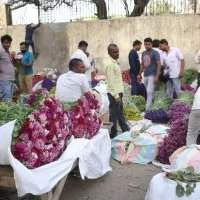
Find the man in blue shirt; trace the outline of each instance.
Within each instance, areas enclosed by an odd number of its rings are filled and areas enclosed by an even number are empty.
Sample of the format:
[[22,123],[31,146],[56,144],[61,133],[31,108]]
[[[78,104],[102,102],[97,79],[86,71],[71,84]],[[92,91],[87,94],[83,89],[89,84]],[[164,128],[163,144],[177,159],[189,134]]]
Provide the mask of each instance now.
[[134,95],[139,95],[139,87],[138,83],[139,84],[137,80],[137,76],[139,75],[140,69],[140,62],[139,57],[137,52],[141,49],[142,42],[138,40],[137,40],[133,42],[133,49],[130,51],[129,56],[130,73],[131,81],[131,94]]
[[42,24],[38,23],[40,24],[34,26],[33,24],[29,24],[26,26],[25,41],[27,44],[29,49],[29,45],[30,47],[31,45],[33,54],[36,58],[37,54],[38,53],[36,53],[34,44],[33,40],[33,37],[34,31]]
[[30,94],[32,91],[32,85],[33,67],[33,55],[32,53],[28,51],[28,46],[25,42],[21,42],[23,43],[20,43],[20,48],[22,56],[21,61],[21,65],[19,71],[19,80],[21,92],[26,94]]
[[161,65],[160,61],[160,57],[159,53],[155,50],[153,48],[153,42],[151,38],[146,38],[144,41],[145,50],[142,55],[142,66],[140,71],[140,75],[143,71],[144,73],[144,83],[146,88],[147,94],[147,99],[146,110],[149,110],[151,107],[154,95],[155,85],[155,83],[157,83],[159,79]]

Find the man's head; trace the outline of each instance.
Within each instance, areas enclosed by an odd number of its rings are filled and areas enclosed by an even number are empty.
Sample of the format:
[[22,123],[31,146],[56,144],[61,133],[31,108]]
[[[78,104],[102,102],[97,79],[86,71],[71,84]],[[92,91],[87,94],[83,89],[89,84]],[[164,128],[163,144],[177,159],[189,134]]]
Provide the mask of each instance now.
[[159,48],[160,42],[160,40],[156,39],[154,39],[153,42],[153,48]]
[[26,53],[24,52],[28,51],[28,46],[25,42],[21,42],[20,45],[20,50],[22,53]]
[[160,39],[160,49],[164,51],[168,51],[169,49],[168,41],[166,39],[162,39],[161,41]]
[[88,43],[85,41],[80,41],[78,45],[78,48],[84,51],[85,52],[87,52]]
[[74,72],[77,73],[85,73],[85,67],[82,60],[76,58],[71,60],[70,59],[69,66],[69,70]]
[[152,39],[150,38],[146,38],[144,41],[144,45],[146,50],[148,51],[152,49],[153,43]]
[[142,43],[141,41],[137,40],[136,39],[133,43],[133,48],[137,51],[139,51],[141,49]]
[[11,46],[12,40],[12,39],[10,35],[5,35],[1,37],[1,43],[3,48],[8,51]]
[[113,43],[109,45],[108,48],[108,54],[115,60],[117,60],[119,57],[119,49],[117,45]]

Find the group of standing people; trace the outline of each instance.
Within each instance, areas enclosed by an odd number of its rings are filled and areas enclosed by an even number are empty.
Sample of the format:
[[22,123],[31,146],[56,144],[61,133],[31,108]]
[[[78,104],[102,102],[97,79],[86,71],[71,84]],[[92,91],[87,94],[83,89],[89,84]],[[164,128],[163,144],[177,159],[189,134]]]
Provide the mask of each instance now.
[[133,42],[133,48],[130,52],[129,55],[130,73],[132,90],[131,91],[132,95],[140,95],[140,91],[139,89],[142,72],[144,75],[144,83],[147,93],[147,97],[146,110],[150,109],[153,101],[155,89],[159,84],[160,80],[166,84],[166,95],[173,98],[174,92],[179,95],[181,91],[181,79],[183,76],[185,64],[183,55],[178,48],[170,47],[166,39],[158,40],[157,39],[153,40],[150,38],[145,38],[144,43],[145,51],[142,53],[141,60],[137,52],[141,49],[142,43],[141,41],[137,40]]
[[[181,91],[181,79],[183,76],[185,64],[183,56],[180,50],[177,48],[170,47],[166,39],[158,40],[153,40],[147,37],[144,41],[145,50],[142,54],[141,59],[138,53],[142,46],[142,42],[138,40],[133,42],[133,49],[129,52],[130,75],[131,77],[132,95],[140,95],[141,93],[140,87],[143,73],[143,80],[146,90],[146,110],[150,109],[152,104],[156,87],[159,86],[159,82],[164,80],[166,87],[166,94],[173,99],[174,91],[178,96]],[[10,50],[12,39],[8,34],[1,37],[0,57],[0,101],[11,101],[12,99],[14,82],[19,78],[19,83],[21,91],[25,93],[30,94],[32,90],[32,81],[34,56],[34,46],[32,42],[33,30],[31,28],[31,33],[27,32],[25,39],[27,40],[20,43],[20,51],[18,54],[10,52]],[[91,82],[98,73],[98,71],[95,66],[95,62],[93,58],[87,50],[89,44],[85,41],[80,41],[77,49],[71,56],[69,64],[69,71],[59,77],[56,87],[56,97],[63,101],[75,101],[86,92],[91,90]],[[119,49],[117,45],[113,43],[108,45],[108,58],[104,60],[101,70],[107,83],[108,97],[110,103],[109,106],[109,116],[110,120],[113,124],[111,131],[111,137],[115,137],[118,131],[117,126],[119,124],[123,132],[128,131],[129,127],[123,113],[123,98],[124,88],[121,71],[121,67],[119,61]],[[17,72],[19,75],[16,79],[16,67],[13,65],[18,66]],[[29,47],[31,44],[33,51],[29,53]]]
[[[80,41],[78,45],[78,49],[73,53],[70,59],[69,66],[69,71],[59,77],[57,82],[56,89],[56,96],[59,100],[67,102],[72,101],[72,102],[78,100],[84,93],[92,90],[91,85],[91,80],[98,72],[94,64],[94,60],[90,58],[89,54],[87,51],[88,43],[85,41]],[[119,55],[119,47],[115,44],[110,44],[108,47],[108,58],[105,60],[101,70],[102,71],[107,83],[108,98],[110,103],[109,108],[109,116],[110,120],[113,124],[111,131],[111,137],[115,137],[118,131],[117,127],[118,122],[123,132],[130,130],[128,126],[123,113],[123,103],[122,99],[123,97],[124,89],[120,65],[118,61]]]
[[[20,52],[16,53],[14,52],[10,52],[10,50],[12,42],[12,38],[11,36],[6,34],[1,37],[0,52],[0,101],[12,101],[13,97],[13,93],[16,88],[16,86],[15,88],[17,81],[19,84],[19,88],[21,93],[30,94],[32,91],[32,86],[33,66],[34,58],[38,55],[35,50],[35,48],[33,40],[33,36],[34,32],[40,25],[40,24],[37,25],[29,24],[26,26],[25,35],[25,40],[19,44],[20,48]],[[29,46],[33,47],[32,48],[32,52],[29,51]]]
[[11,42],[12,44],[12,39],[10,35],[5,35],[1,37],[0,58],[0,101],[12,101],[14,89],[15,89],[16,82],[19,82],[19,85],[21,93],[30,94],[32,90],[32,86],[33,66],[34,58],[32,53],[28,51],[28,44],[25,42],[21,42],[19,46],[20,46],[20,52],[16,54],[15,52],[10,52]]

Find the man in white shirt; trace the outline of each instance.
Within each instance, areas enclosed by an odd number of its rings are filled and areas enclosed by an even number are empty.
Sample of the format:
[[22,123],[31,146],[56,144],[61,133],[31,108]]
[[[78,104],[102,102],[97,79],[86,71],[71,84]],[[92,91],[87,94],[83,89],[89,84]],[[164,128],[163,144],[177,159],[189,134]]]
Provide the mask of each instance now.
[[60,76],[58,79],[56,87],[56,98],[63,102],[72,102],[76,101],[86,92],[90,91],[90,87],[88,81],[88,80],[85,74],[85,67],[82,61],[82,60],[75,58],[76,59],[72,59],[69,64],[69,71],[66,73]]
[[185,64],[183,55],[179,49],[177,48],[173,48],[168,45],[168,41],[166,39],[162,39],[160,42],[160,47],[163,52],[163,60],[164,64],[169,70],[169,79],[167,83],[167,95],[172,98],[173,98],[173,96],[174,90],[178,96],[179,95],[181,91],[181,78],[183,77]]
[[192,110],[190,114],[188,129],[186,143],[187,141],[187,145],[196,144],[198,136],[200,133],[200,122],[199,124],[200,118],[200,89],[199,87],[195,94],[193,104]]
[[159,48],[160,46],[160,40],[156,39],[154,39],[153,42],[153,49],[157,51],[158,52],[160,56],[160,61],[162,67],[163,65],[163,51]]
[[70,59],[70,60],[76,58],[82,60],[84,64],[86,69],[85,73],[87,76],[89,81],[91,81],[92,66],[91,65],[90,60],[87,55],[87,51],[88,43],[85,41],[80,41],[78,45],[78,49],[74,52]]

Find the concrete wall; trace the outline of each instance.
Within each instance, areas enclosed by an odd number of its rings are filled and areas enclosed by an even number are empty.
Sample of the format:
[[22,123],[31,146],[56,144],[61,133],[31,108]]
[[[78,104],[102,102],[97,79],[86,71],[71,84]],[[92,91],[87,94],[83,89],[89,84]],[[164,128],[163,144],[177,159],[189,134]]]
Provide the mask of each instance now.
[[[66,69],[67,64],[69,57],[77,47],[77,43],[81,40],[87,40],[89,44],[89,50],[95,57],[99,66],[101,66],[102,59],[107,56],[107,46],[110,42],[114,42],[118,44],[120,48],[120,60],[123,68],[128,68],[127,56],[132,46],[132,41],[136,39],[142,40],[146,37],[159,38],[167,38],[171,45],[181,49],[185,56],[187,67],[196,67],[193,60],[195,52],[200,48],[200,16],[196,16],[192,15],[188,16],[178,16],[143,17],[101,21],[78,22],[55,24],[48,24],[42,25],[35,35],[35,43],[40,53],[39,57],[35,63],[35,68],[40,69],[44,67],[56,67],[62,70]],[[12,35],[14,39],[13,44],[13,50],[18,49],[19,42],[23,40],[25,27],[23,26],[14,26],[12,27],[6,27],[0,31],[0,35],[4,33],[8,33]]]
[[0,28],[4,28],[2,27],[7,25],[7,22],[6,9],[5,5],[0,4]]

